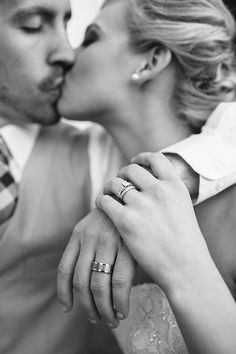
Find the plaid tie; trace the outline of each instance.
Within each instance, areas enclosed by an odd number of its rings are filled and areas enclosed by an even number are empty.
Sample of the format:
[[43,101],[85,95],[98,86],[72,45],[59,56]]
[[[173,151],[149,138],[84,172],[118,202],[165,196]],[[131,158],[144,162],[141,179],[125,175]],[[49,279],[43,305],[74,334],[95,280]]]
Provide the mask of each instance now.
[[9,166],[10,162],[12,158],[11,154],[8,148],[1,135],[0,136],[0,225],[1,225],[10,218],[13,214],[17,203],[18,195],[18,186],[15,181],[10,171]]

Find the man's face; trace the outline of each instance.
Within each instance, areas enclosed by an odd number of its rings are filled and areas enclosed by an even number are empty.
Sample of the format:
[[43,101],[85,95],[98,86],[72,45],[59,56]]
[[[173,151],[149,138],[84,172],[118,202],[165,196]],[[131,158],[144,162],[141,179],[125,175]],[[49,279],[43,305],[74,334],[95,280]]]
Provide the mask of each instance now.
[[58,121],[59,117],[56,108],[56,103],[60,95],[65,72],[73,63],[74,59],[74,54],[68,42],[66,31],[66,26],[70,16],[70,5],[69,0],[0,0],[0,117],[12,122],[35,122],[43,124],[52,124]]

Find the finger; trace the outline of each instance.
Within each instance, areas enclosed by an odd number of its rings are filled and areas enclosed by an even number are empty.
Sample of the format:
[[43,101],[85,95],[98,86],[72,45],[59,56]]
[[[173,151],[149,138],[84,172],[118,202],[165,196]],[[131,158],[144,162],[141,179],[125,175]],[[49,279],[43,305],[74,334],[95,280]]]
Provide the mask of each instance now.
[[96,206],[101,210],[110,218],[114,225],[118,224],[120,219],[122,218],[122,216],[125,212],[125,206],[120,203],[108,195],[102,195],[96,198]]
[[154,176],[161,180],[180,179],[180,178],[178,174],[173,166],[165,156],[161,153],[142,153],[133,158],[132,161],[134,163],[139,164],[146,167],[150,169]]
[[130,181],[132,183],[136,186],[138,190],[142,190],[147,188],[155,182],[156,182],[156,178],[145,168],[137,164],[131,164],[129,165],[124,167],[119,171],[118,176],[119,177],[126,180]]
[[[138,192],[135,186],[131,183],[126,181],[126,180],[119,178],[115,178],[106,184],[106,185],[104,189],[104,193],[106,194],[113,195],[117,198],[122,202],[128,203],[137,202]],[[131,192],[133,193],[129,193],[129,199],[125,198],[126,194],[126,193]],[[131,186],[126,186],[127,183],[131,184],[129,185]]]
[[78,295],[80,303],[83,308],[87,314],[90,322],[94,324],[100,322],[101,320],[100,316],[95,303],[93,297],[90,287],[91,277],[91,268],[92,262],[95,257],[95,253],[93,248],[84,246],[83,244],[83,248],[81,248],[80,256],[79,257],[75,269],[73,281],[74,287]]
[[[116,317],[113,305],[112,292],[111,285],[112,287],[111,278],[112,274],[107,274],[103,272],[92,271],[91,278],[91,282],[90,286],[94,301],[97,309],[102,319],[107,323],[110,328],[115,328],[119,325],[119,321]],[[117,250],[119,239],[119,235],[117,231],[114,231],[118,234],[117,241],[112,239],[108,240],[105,234],[104,242],[100,241],[97,247],[96,254],[94,260],[100,263],[107,264],[113,266],[116,259]]]
[[76,232],[76,228],[75,228],[72,235],[67,247],[66,248],[59,264],[57,275],[57,290],[58,298],[61,304],[62,304],[62,308],[64,312],[70,312],[73,306],[73,276],[76,263],[80,248],[79,243],[74,236]]
[[135,272],[136,264],[133,258],[123,242],[119,249],[116,260],[115,266],[113,271],[112,280],[112,287],[113,305],[116,310],[116,314],[117,318],[121,320],[127,318],[129,311],[129,303],[130,293]]

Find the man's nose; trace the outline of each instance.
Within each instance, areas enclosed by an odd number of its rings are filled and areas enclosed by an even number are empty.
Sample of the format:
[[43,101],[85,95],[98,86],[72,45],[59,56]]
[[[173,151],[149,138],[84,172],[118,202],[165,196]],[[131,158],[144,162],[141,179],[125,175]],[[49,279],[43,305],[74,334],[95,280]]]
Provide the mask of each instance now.
[[62,66],[65,71],[71,68],[75,60],[75,52],[72,48],[70,44],[66,34],[61,35],[63,36],[57,36],[57,38],[54,37],[53,46],[51,53],[49,57],[49,63],[52,65],[58,65]]

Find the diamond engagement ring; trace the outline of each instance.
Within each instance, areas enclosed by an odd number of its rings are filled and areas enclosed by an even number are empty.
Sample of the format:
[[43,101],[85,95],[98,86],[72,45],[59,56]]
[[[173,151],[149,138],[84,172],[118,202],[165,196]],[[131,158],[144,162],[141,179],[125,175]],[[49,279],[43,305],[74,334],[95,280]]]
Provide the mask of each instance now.
[[113,266],[107,263],[97,262],[99,261],[93,261],[91,267],[91,271],[100,272],[106,273],[107,274],[111,274],[112,272],[112,270]]
[[123,202],[124,202],[124,198],[125,194],[129,192],[129,191],[133,189],[137,190],[135,186],[131,183],[127,181],[124,180],[122,183],[122,186],[120,190],[117,195],[119,199]]

